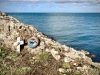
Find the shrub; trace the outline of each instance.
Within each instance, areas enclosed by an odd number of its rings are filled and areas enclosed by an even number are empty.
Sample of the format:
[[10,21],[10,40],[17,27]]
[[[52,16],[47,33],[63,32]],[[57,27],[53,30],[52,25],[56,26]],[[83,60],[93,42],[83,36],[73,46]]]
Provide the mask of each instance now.
[[5,58],[8,54],[5,50],[6,49],[0,48],[0,56],[1,58]]

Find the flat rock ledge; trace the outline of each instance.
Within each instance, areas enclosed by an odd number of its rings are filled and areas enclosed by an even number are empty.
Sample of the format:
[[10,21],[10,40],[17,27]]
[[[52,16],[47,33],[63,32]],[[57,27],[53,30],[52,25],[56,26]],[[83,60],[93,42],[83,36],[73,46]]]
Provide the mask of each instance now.
[[[14,41],[15,43],[17,39],[19,36],[21,41],[22,39],[24,42],[24,43],[21,48],[21,50],[26,50],[30,53],[34,54],[35,55],[41,53],[43,51],[47,51],[45,52],[51,53],[55,60],[56,61],[60,61],[71,64],[72,65],[77,69],[80,69],[81,71],[86,70],[92,68],[90,67],[91,65],[100,69],[100,63],[96,63],[92,62],[91,58],[89,56],[88,58],[89,52],[82,50],[78,51],[72,48],[65,45],[61,45],[61,44],[48,37],[37,30],[34,26],[30,25],[26,25],[22,23],[21,23],[16,19],[11,16],[9,16],[6,14],[2,12],[0,12],[0,46],[4,46],[11,49],[11,50],[16,51],[17,49],[15,45],[14,47]],[[35,37],[39,38],[40,43],[39,44],[37,47],[33,48],[29,47],[28,45],[28,41],[31,37]],[[65,68],[60,67],[58,71],[60,72],[64,72],[65,70]],[[88,75],[87,73],[86,75]]]

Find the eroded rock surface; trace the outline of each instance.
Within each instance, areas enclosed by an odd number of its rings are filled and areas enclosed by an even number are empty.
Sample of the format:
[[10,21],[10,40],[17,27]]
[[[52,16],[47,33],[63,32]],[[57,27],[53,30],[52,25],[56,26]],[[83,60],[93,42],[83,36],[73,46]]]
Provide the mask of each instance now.
[[[21,50],[25,50],[24,49],[29,51],[29,53],[32,53],[36,55],[37,54],[42,53],[40,52],[45,51],[51,53],[52,55],[55,59],[55,60],[69,63],[74,66],[78,69],[83,70],[85,67],[85,69],[88,68],[86,69],[90,68],[89,65],[92,65],[96,67],[100,68],[100,64],[98,62],[97,64],[92,62],[91,57],[90,59],[87,55],[90,53],[88,52],[83,50],[79,51],[76,50],[70,47],[63,45],[62,45],[59,43],[44,35],[35,28],[34,26],[30,25],[26,25],[22,23],[21,23],[16,19],[10,16],[8,16],[4,13],[0,12],[0,46],[5,46],[11,49],[12,50],[16,51],[16,46],[14,46],[14,42],[16,42],[17,38],[18,37],[22,38],[20,39],[24,41],[24,45],[21,48]],[[36,37],[39,38],[40,42],[38,46],[36,48],[32,48],[27,45],[28,44],[28,40],[32,37]],[[64,73],[64,69],[62,68],[58,69],[60,70],[61,73],[63,71]]]

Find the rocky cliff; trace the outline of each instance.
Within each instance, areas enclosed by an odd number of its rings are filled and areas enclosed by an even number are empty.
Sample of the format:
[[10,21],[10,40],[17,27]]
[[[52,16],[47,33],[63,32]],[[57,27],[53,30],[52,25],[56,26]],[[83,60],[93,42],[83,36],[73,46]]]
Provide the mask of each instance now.
[[[89,74],[89,69],[92,69],[91,65],[92,66],[93,66],[97,68],[100,68],[100,64],[98,63],[96,63],[92,62],[91,58],[88,57],[89,53],[89,52],[82,50],[78,51],[70,47],[63,45],[62,45],[59,43],[48,37],[37,30],[34,26],[30,25],[26,25],[22,23],[21,23],[16,19],[11,16],[9,16],[6,14],[2,12],[0,12],[0,46],[6,47],[14,51],[18,51],[19,48],[19,52],[23,50],[27,50],[30,53],[34,55],[34,57],[38,54],[44,51],[51,54],[54,57],[55,61],[60,61],[64,63],[65,63],[66,68],[61,66],[62,67],[59,67],[58,71],[62,73],[67,72],[65,71],[69,68],[68,66],[69,64],[72,68],[77,69],[79,69],[83,74],[81,75],[91,75],[93,74]],[[30,38],[31,38],[34,37],[38,39],[38,43],[36,47],[32,47],[28,45],[29,43]],[[16,45],[14,45],[14,43],[19,43]],[[98,74],[100,73],[96,74],[94,75],[100,75]],[[21,45],[21,41],[23,42]],[[84,72],[81,71],[86,71]]]

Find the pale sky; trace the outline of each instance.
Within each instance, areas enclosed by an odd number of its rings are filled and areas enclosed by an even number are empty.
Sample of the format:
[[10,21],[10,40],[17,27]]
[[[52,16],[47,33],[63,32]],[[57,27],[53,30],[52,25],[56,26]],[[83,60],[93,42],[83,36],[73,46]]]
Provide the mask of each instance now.
[[80,13],[86,12],[84,13],[89,12],[95,12],[100,13],[100,0],[0,0],[0,11],[7,12],[39,12],[37,13],[41,12],[39,13],[44,12],[48,12],[46,13],[51,12],[66,13],[71,13],[69,12],[73,13],[82,12]]

